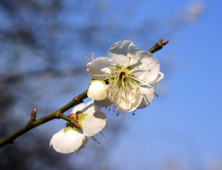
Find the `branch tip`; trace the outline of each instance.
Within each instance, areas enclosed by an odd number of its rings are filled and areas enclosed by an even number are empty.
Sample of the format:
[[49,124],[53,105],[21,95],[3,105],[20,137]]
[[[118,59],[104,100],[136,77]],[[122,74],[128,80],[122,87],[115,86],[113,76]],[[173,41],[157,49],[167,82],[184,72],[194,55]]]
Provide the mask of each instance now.
[[37,108],[34,108],[32,114],[36,114],[37,110]]
[[162,47],[168,43],[170,41],[166,40],[163,41],[163,39],[159,39],[161,40],[158,42],[158,46],[159,45]]
[[34,108],[31,114],[31,117],[29,121],[27,122],[30,124],[31,124],[36,121],[36,118],[37,108]]

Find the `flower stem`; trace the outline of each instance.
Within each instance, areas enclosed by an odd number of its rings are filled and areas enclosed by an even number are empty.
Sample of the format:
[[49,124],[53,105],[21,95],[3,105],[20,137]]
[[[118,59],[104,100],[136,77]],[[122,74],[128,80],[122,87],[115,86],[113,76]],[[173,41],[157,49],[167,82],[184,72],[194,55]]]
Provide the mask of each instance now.
[[[76,97],[71,101],[64,106],[59,109],[58,110],[47,115],[37,120],[32,123],[29,122],[29,123],[17,131],[6,137],[1,140],[0,141],[0,147],[1,147],[7,144],[12,144],[16,138],[27,132],[32,129],[38,126],[54,119],[58,117],[56,116],[58,113],[62,113],[66,111],[76,105],[84,101],[82,100],[86,98],[87,98],[87,89],[86,91]],[[68,121],[72,121],[72,119],[67,116],[63,115],[64,116],[60,117]]]

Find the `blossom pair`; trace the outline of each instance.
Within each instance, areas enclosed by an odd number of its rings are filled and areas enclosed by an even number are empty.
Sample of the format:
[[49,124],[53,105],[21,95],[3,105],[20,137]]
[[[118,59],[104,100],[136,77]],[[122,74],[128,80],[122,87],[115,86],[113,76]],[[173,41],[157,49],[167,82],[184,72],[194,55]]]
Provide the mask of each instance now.
[[[141,51],[130,41],[124,40],[126,41],[120,41],[114,44],[110,49],[108,53],[108,57],[102,57],[94,59],[87,64],[87,69],[88,74],[93,80],[90,85],[88,91],[88,97],[95,100],[94,104],[105,107],[114,104],[117,109],[116,111],[120,110],[123,112],[132,112],[138,109],[147,107],[153,99],[155,93],[154,91],[156,87],[152,86],[163,78],[164,74],[160,72],[160,65],[158,61],[152,53],[145,51]],[[103,79],[104,81],[100,81]]]
[[87,141],[88,141],[87,137],[92,137],[94,140],[93,136],[100,132],[106,125],[107,121],[106,116],[103,112],[100,111],[101,107],[95,106],[93,102],[92,101],[84,105],[83,103],[78,105],[74,107],[69,117],[73,119],[77,122],[73,128],[67,121],[67,127],[54,134],[50,142],[50,146],[54,146],[52,147],[58,152],[65,154],[73,152],[79,150],[83,148],[87,145]]

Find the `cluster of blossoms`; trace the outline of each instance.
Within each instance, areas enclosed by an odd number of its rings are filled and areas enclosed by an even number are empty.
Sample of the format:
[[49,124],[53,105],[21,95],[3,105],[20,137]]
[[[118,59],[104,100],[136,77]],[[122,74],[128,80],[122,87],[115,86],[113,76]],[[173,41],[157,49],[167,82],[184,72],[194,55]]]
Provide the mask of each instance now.
[[[94,54],[93,54],[91,62],[87,63],[86,69],[89,76],[93,79],[89,84],[87,95],[93,100],[85,105],[81,104],[75,107],[69,117],[76,121],[74,128],[67,121],[67,127],[56,133],[52,138],[50,142],[50,146],[52,145],[56,151],[66,154],[79,150],[86,146],[88,140],[87,137],[91,137],[96,141],[95,137],[92,137],[100,132],[105,127],[107,122],[105,114],[100,111],[102,107],[113,107],[118,116],[120,110],[122,112],[130,112],[134,113],[136,109],[144,108],[148,106],[153,99],[154,95],[158,96],[154,91],[158,82],[163,78],[164,74],[160,72],[160,64],[152,53],[145,51],[141,51],[130,41],[120,41],[114,44],[110,49],[108,53],[108,57],[102,57],[94,59]],[[124,114],[122,118],[125,118]],[[87,57],[85,57],[87,61]]]

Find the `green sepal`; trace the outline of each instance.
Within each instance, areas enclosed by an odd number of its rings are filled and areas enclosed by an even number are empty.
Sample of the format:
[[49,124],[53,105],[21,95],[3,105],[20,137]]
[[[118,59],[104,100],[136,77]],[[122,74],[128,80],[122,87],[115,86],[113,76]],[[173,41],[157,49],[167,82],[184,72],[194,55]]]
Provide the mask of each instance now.
[[79,111],[78,111],[74,114],[83,114],[83,112]]
[[77,127],[73,127],[69,126],[65,128],[64,129],[64,133],[70,130],[79,131],[81,129]]
[[107,83],[103,80],[94,80],[90,81],[90,82],[88,86],[89,87],[92,83],[96,81],[100,81],[102,84],[106,84]]
[[75,131],[79,131],[81,129],[77,127],[73,127],[71,128]]
[[66,122],[66,127],[67,127],[71,126],[69,122]]
[[69,126],[65,128],[64,129],[64,133],[72,129],[73,128]]
[[78,122],[81,127],[82,127],[82,123],[84,119],[89,115],[87,114],[81,114],[80,113]]

